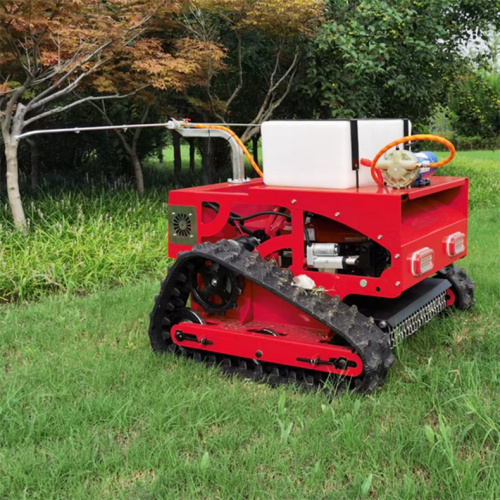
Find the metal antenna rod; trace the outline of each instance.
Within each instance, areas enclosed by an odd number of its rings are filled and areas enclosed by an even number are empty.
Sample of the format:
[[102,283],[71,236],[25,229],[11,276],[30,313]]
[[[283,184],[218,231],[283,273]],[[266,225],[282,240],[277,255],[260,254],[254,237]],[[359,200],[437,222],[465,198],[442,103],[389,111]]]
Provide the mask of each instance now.
[[[168,125],[172,122],[168,122],[147,124],[136,124],[126,125],[106,126],[82,127],[51,129],[43,129],[26,132],[15,136],[15,140],[20,140],[30,136],[37,135],[57,133],[76,133],[93,131],[122,130],[126,131],[130,129],[155,128],[160,127],[170,128]],[[207,123],[206,125],[240,126],[245,126],[260,127],[261,124],[246,123],[248,124],[240,123]]]

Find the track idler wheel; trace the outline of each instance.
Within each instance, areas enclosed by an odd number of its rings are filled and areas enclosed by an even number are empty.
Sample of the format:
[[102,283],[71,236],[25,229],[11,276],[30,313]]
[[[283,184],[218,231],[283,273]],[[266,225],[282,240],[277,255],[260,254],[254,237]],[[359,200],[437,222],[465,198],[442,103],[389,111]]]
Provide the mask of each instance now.
[[454,306],[461,310],[468,310],[475,304],[474,292],[475,284],[469,277],[464,269],[460,268],[454,264],[453,264],[441,270],[437,274],[438,276],[446,279],[450,282],[452,286],[451,288],[455,296]]

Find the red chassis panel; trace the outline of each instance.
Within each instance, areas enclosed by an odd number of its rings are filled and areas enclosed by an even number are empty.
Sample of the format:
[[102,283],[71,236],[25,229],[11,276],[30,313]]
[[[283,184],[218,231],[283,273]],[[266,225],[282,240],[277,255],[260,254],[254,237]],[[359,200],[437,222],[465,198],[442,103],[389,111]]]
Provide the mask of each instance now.
[[[309,369],[351,377],[359,376],[364,368],[360,356],[349,347],[336,344],[335,332],[296,307],[253,283],[247,283],[238,298],[236,308],[227,310],[223,318],[216,314],[203,314],[207,324],[180,323],[171,327],[172,339],[179,346],[234,356],[298,368]],[[202,313],[203,308],[193,301],[190,307]]]
[[[308,369],[313,368],[318,371],[351,377],[359,376],[362,372],[363,366],[361,358],[350,349],[341,346],[323,343],[317,333],[301,328],[281,325],[281,330],[287,332],[278,337],[269,336],[258,333],[259,329],[269,328],[270,324],[256,325],[252,324],[241,326],[238,322],[230,321],[222,321],[205,325],[189,323],[180,323],[172,327],[173,334],[172,339],[179,346],[234,356],[293,367]],[[337,366],[342,361],[342,367]]]
[[[234,227],[228,224],[229,213],[233,211],[243,216],[264,210],[272,210],[277,207],[287,209],[292,217],[291,225],[286,233],[268,240],[256,249],[265,257],[281,249],[291,249],[292,261],[290,268],[296,275],[307,274],[330,294],[344,297],[353,294],[393,298],[443,268],[466,255],[467,250],[455,257],[449,257],[446,252],[445,242],[448,236],[458,232],[467,233],[468,180],[464,178],[434,177],[429,187],[398,190],[373,186],[343,190],[321,189],[306,189],[266,186],[259,178],[244,184],[225,183],[171,191],[169,198],[169,205],[194,206],[198,215],[197,226],[198,243],[240,236]],[[384,247],[391,254],[391,265],[378,277],[365,277],[350,275],[307,271],[304,244],[304,212],[310,212],[337,222],[370,238]],[[421,276],[415,277],[411,270],[411,257],[414,252],[428,246],[434,250],[434,268]],[[169,256],[175,258],[180,251],[190,250],[191,245],[176,245],[169,242]],[[266,218],[252,220],[248,228],[255,229],[264,226]],[[219,207],[218,213],[201,206],[205,202],[216,203]]]

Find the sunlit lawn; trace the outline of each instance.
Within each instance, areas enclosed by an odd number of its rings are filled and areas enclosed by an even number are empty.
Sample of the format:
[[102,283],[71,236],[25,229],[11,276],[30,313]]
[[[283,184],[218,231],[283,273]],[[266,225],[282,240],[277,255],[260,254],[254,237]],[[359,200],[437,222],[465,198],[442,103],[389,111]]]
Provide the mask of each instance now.
[[[272,389],[265,385],[225,378],[215,369],[169,356],[157,356],[150,351],[146,330],[149,312],[159,284],[152,278],[132,276],[129,283],[110,290],[107,282],[99,287],[98,281],[31,302],[0,306],[0,499],[98,498],[151,499],[304,499],[333,498],[500,499],[500,364],[498,360],[500,321],[500,200],[500,173],[495,159],[472,153],[460,154],[456,164],[445,168],[471,176],[471,212],[468,256],[462,263],[476,282],[477,304],[473,311],[435,320],[397,350],[397,361],[384,388],[367,397],[345,394],[330,401],[325,395],[297,393],[291,388]],[[127,224],[115,224],[120,237],[110,250],[133,254],[134,242],[126,245]],[[155,234],[149,265],[158,272],[157,246],[164,246],[164,234]],[[72,292],[95,291],[82,298]]]

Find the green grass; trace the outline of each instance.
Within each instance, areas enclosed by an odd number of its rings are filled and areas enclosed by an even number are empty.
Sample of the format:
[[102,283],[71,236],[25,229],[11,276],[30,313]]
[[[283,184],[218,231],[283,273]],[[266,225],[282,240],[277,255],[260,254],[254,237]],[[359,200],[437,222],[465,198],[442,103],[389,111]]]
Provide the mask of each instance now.
[[146,335],[147,317],[159,284],[145,281],[82,298],[66,296],[50,298],[30,306],[5,306],[1,309],[0,458],[0,498],[138,498],[142,499],[193,498],[362,498],[445,498],[498,498],[500,494],[500,430],[498,340],[500,309],[499,239],[491,228],[497,217],[497,209],[479,209],[471,218],[470,255],[464,263],[477,283],[477,307],[472,311],[436,320],[398,349],[397,361],[384,388],[367,397],[346,394],[330,402],[325,395],[296,393],[290,388],[271,389],[266,386],[225,377],[196,363],[151,353]]
[[[470,209],[493,207],[500,207],[500,151],[468,151],[464,152],[458,152],[456,158],[449,164],[439,169],[438,175],[457,176],[464,176],[469,178],[470,184]],[[446,153],[438,153],[440,159],[447,157]]]
[[[170,356],[157,356],[150,351],[146,332],[148,315],[159,284],[149,277],[111,290],[103,289],[87,296],[54,295],[33,303],[0,306],[0,498],[4,499],[202,499],[315,499],[320,498],[455,499],[500,499],[500,429],[498,335],[500,328],[499,199],[479,192],[487,185],[500,189],[494,166],[485,162],[474,166],[468,161],[455,169],[476,168],[477,182],[471,183],[471,198],[475,203],[470,216],[469,256],[461,262],[476,282],[477,305],[471,311],[437,319],[397,349],[397,361],[384,388],[369,396],[345,394],[330,401],[325,394],[301,394],[290,388],[271,389],[267,386],[224,377],[216,370]],[[483,182],[479,170],[484,168],[488,180]],[[158,245],[163,244],[163,234],[157,233]]]
[[[497,162],[500,162],[500,150],[493,151],[491,150],[486,150],[482,151],[458,151],[458,157],[464,159],[470,159],[468,158],[474,159],[493,160]],[[497,164],[497,168],[500,168],[500,163]]]
[[0,302],[35,299],[50,293],[86,293],[102,286],[113,286],[123,284],[145,276],[159,277],[166,273],[167,192],[153,191],[141,198],[133,191],[108,191],[90,190],[86,192],[69,192],[59,195],[45,195],[25,202],[26,213],[30,226],[29,237],[24,237],[11,226],[7,202],[0,206]]

